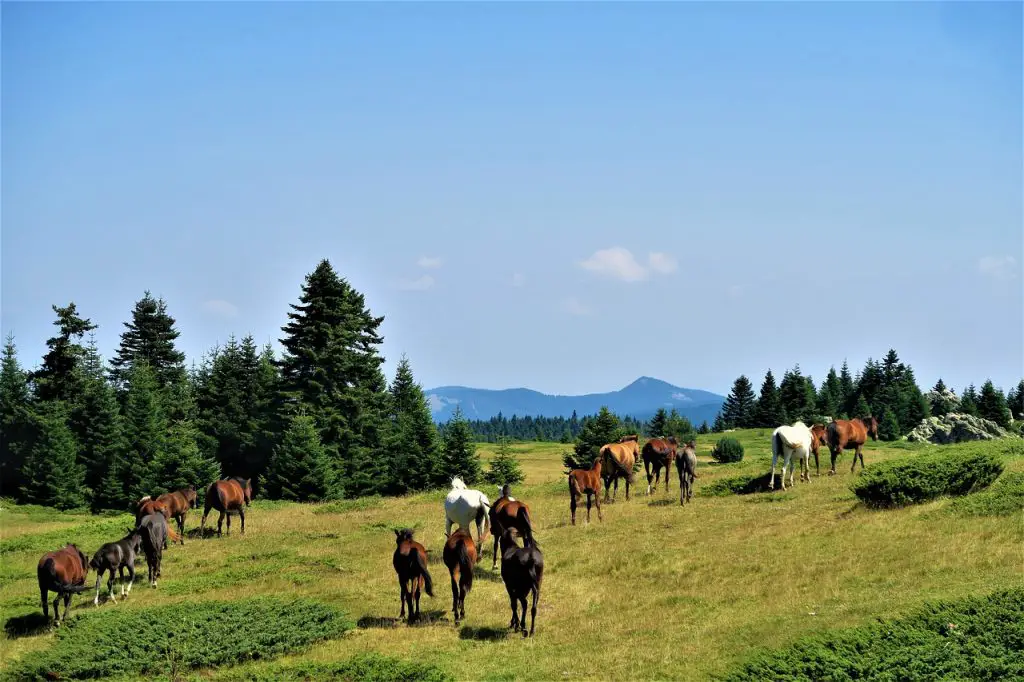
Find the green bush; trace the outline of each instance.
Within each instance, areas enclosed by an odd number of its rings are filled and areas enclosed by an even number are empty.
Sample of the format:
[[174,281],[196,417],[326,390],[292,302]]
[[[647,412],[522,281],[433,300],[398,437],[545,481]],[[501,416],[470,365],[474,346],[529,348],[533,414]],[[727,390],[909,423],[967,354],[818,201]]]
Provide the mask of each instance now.
[[762,651],[722,678],[727,682],[772,680],[777,682],[871,680],[887,681],[906,680],[966,681],[1024,679],[1024,597],[1024,589],[1017,588],[954,602],[927,604],[907,617],[877,622],[860,627],[806,636],[782,650]]
[[743,459],[744,451],[742,444],[737,439],[730,437],[722,437],[717,443],[711,454],[712,458],[721,463],[739,462]]
[[943,495],[962,495],[988,486],[1002,473],[1004,465],[1001,455],[992,451],[958,450],[944,449],[910,458],[881,463],[863,471],[851,488],[858,498],[868,505],[875,507],[891,507],[924,502]]
[[769,485],[771,478],[771,472],[760,475],[743,475],[718,479],[700,488],[700,495],[713,497],[720,496],[727,496],[737,494],[742,495],[770,491]]
[[377,654],[361,654],[345,661],[326,663],[314,663],[306,662],[295,665],[276,665],[264,670],[254,671],[238,678],[247,682],[282,682],[316,680],[337,680],[343,682],[454,682],[454,677],[434,666],[394,658]]
[[976,516],[1002,516],[1014,514],[1024,510],[1024,472],[1006,472],[995,482],[989,490],[979,492],[955,499],[950,507],[951,513]]
[[71,619],[58,631],[56,644],[49,649],[27,658],[6,676],[10,680],[85,679],[114,676],[147,676],[169,674],[196,668],[233,664],[249,660],[264,659],[299,650],[314,642],[339,636],[351,626],[334,607],[306,599],[288,601],[267,597],[239,597],[238,602],[191,602],[144,609],[116,609],[97,611]]
[[499,442],[495,457],[491,460],[489,469],[484,475],[484,479],[489,483],[501,486],[505,484],[513,485],[520,483],[525,479],[517,457],[510,445],[507,438],[502,437]]

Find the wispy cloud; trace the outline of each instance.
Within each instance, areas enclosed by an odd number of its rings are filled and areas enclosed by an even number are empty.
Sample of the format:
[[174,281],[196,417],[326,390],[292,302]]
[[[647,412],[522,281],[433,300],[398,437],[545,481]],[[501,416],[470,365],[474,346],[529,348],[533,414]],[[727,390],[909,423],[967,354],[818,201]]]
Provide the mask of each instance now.
[[418,266],[425,269],[436,269],[441,267],[442,261],[440,257],[421,256],[417,261]]
[[521,287],[525,285],[526,279],[525,274],[518,272],[513,273],[511,280],[511,285],[514,287]]
[[572,315],[579,316],[588,316],[593,314],[593,309],[580,301],[575,296],[570,296],[563,300],[563,307],[565,311]]
[[979,259],[978,264],[979,272],[983,275],[999,281],[1006,281],[1016,278],[1016,260],[1011,256],[986,256]]
[[402,280],[398,282],[397,287],[402,290],[409,291],[424,291],[434,287],[435,281],[433,277],[429,275],[424,275],[414,280]]
[[660,252],[651,252],[648,257],[648,263],[651,270],[661,274],[669,274],[676,271],[678,266],[676,259],[668,254]]
[[227,317],[236,317],[239,311],[236,305],[222,299],[214,299],[205,301],[202,305],[203,309],[207,312],[218,316]]
[[648,261],[646,266],[640,263],[629,250],[623,247],[612,247],[607,249],[598,250],[587,259],[578,263],[580,267],[593,273],[627,282],[635,282],[648,279],[651,273],[664,274],[670,274],[679,268],[676,259],[669,254],[660,252],[651,252],[648,256]]

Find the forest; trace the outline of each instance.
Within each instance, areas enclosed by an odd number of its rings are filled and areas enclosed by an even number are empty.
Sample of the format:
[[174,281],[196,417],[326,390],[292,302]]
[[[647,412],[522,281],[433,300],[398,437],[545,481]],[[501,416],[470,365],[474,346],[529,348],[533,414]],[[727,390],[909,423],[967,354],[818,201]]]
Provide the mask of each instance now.
[[[94,341],[95,324],[73,303],[53,306],[55,334],[46,341],[47,352],[34,370],[23,369],[12,335],[5,340],[0,375],[0,495],[22,502],[56,507],[125,510],[140,497],[193,485],[198,489],[221,476],[251,476],[256,494],[271,499],[310,501],[398,494],[442,487],[457,473],[471,485],[486,476],[475,448],[475,441],[560,440],[582,452],[616,432],[679,436],[823,418],[875,414],[884,439],[899,438],[929,414],[940,414],[948,391],[941,381],[929,394],[922,393],[911,370],[892,349],[881,362],[870,361],[853,377],[845,362],[818,386],[797,367],[786,372],[778,386],[769,370],[757,396],[745,375],[737,379],[714,425],[695,427],[682,416],[662,410],[648,423],[606,412],[567,419],[517,415],[470,422],[458,411],[447,424],[436,425],[407,358],[401,358],[390,384],[382,371],[380,326],[384,318],[369,311],[363,297],[324,259],[307,276],[281,330],[281,354],[255,344],[252,334],[226,340],[189,368],[176,344],[179,334],[166,301],[147,292],[133,307],[114,356],[105,362]],[[972,384],[960,396],[960,408],[1004,424],[1024,412],[1024,380],[1006,396],[988,380],[978,392]],[[506,447],[496,465],[515,471]],[[489,472],[488,480],[500,480],[503,470]]]

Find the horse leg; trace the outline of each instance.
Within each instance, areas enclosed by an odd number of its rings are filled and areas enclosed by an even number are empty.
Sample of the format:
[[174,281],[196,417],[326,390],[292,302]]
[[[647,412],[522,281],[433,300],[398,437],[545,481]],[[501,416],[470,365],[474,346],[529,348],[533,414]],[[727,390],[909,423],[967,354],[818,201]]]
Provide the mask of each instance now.
[[517,611],[517,600],[515,596],[510,594],[510,602],[512,613],[512,618],[509,627],[515,631],[519,629],[519,621]]
[[457,625],[459,621],[459,586],[456,581],[454,571],[450,571],[450,580],[453,602],[452,608],[455,622]]
[[528,633],[526,625],[527,605],[527,601],[525,595],[519,599],[521,607],[520,611],[522,615],[520,626],[521,624],[522,635],[524,638],[528,636]]
[[851,473],[853,473],[855,469],[857,462],[859,456],[861,460],[862,469],[863,471],[863,462],[862,445],[858,444],[855,450],[853,459],[853,463],[851,467]]
[[230,536],[231,519],[231,515],[229,511],[225,511],[225,512],[227,519],[227,535]]
[[612,479],[613,484],[612,499],[613,504],[616,500],[617,496],[618,476],[614,476]]
[[55,593],[55,598],[53,602],[54,616],[54,623],[59,626],[61,622],[59,604],[60,606],[61,596],[59,592]]
[[399,576],[400,594],[400,605],[401,603],[400,618],[405,617],[406,599],[406,588],[405,581]]
[[535,629],[535,622],[540,589],[539,585],[535,585],[532,590],[531,623],[529,635],[533,636]]
[[776,470],[776,466],[778,457],[778,453],[773,451],[772,458],[772,463],[771,476],[769,484],[769,489],[774,491],[774,486]]
[[63,594],[64,608],[63,615],[61,621],[65,620],[69,609],[72,596],[70,592]]
[[[102,569],[97,571],[97,576],[95,588],[94,606],[98,606],[99,602],[100,583],[101,585],[103,571]],[[113,572],[110,577],[113,578]]]
[[[598,513],[599,521],[603,522],[603,518],[601,510],[601,502],[598,495],[594,494],[594,503],[596,507]],[[589,522],[589,497],[588,499],[588,524]]]
[[[575,525],[577,502],[577,497],[574,491],[570,490],[570,501],[571,523],[574,527]],[[497,543],[497,536],[495,539],[496,544],[495,547],[495,564],[496,566]],[[589,513],[589,495],[588,497],[588,515]]]
[[245,514],[244,510],[240,505],[239,510],[239,515],[241,523],[241,529],[240,534],[243,535],[245,534]]
[[[645,457],[644,464],[646,476],[648,482],[647,495],[650,495],[652,492],[652,481],[654,478],[651,473],[651,466],[649,461]],[[656,490],[656,484],[655,487]]]
[[422,577],[421,577],[415,581],[415,590],[414,597],[415,595],[416,616],[416,620],[419,620],[421,615],[420,606],[420,598],[422,589],[421,586],[422,582]]
[[109,597],[112,603],[117,603],[114,595],[114,584],[117,578],[115,569],[111,568],[108,583],[108,591]]
[[127,566],[127,570],[129,575],[128,580],[127,591],[125,595],[126,596],[130,595],[131,590],[136,577],[133,562],[130,562]]
[[[630,500],[630,476],[628,473],[625,479],[625,485],[626,501]],[[525,608],[525,600],[524,602],[524,610]]]
[[[590,517],[592,502],[592,496],[589,492],[586,494],[587,514],[587,524],[589,525],[590,521]],[[594,497],[599,497],[599,493],[598,495],[594,495]]]
[[202,516],[201,521],[200,535],[201,539],[205,539],[205,526],[207,519],[209,513],[211,508],[208,504],[204,508],[204,512]]
[[183,512],[176,517],[178,528],[180,543],[182,546],[186,543],[184,541],[185,533],[184,529],[185,527],[185,522],[186,514],[187,513]]
[[40,587],[42,608],[44,613],[44,618],[49,622],[49,604],[47,599],[48,591],[46,587]]

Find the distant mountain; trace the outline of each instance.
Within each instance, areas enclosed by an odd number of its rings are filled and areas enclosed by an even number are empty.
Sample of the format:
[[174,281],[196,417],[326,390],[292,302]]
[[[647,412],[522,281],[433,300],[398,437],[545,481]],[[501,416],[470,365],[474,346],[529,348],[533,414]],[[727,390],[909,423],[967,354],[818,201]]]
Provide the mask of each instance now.
[[444,386],[425,391],[435,421],[443,422],[449,419],[456,405],[460,405],[467,419],[489,419],[501,412],[505,417],[520,416],[570,417],[574,409],[579,417],[597,413],[603,405],[618,415],[649,419],[659,408],[676,409],[698,426],[705,419],[711,424],[725,400],[723,396],[702,390],[678,387],[663,381],[649,377],[641,377],[622,389],[612,392],[574,396],[550,395],[524,388],[498,390],[480,389],[458,386]]

